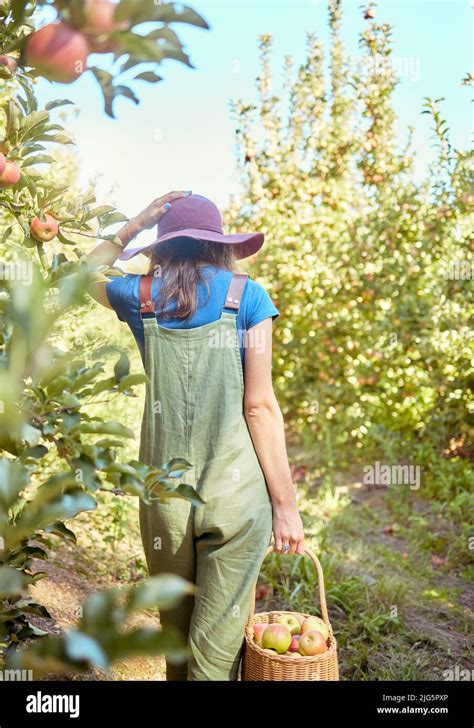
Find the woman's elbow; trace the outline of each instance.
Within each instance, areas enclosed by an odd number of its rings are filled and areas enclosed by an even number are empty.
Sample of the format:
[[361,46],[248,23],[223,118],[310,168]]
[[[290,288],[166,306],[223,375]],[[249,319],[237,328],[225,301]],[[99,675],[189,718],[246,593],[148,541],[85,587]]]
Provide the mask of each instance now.
[[274,395],[258,398],[244,398],[244,414],[247,420],[253,421],[257,421],[269,415],[274,414],[279,412],[279,407]]

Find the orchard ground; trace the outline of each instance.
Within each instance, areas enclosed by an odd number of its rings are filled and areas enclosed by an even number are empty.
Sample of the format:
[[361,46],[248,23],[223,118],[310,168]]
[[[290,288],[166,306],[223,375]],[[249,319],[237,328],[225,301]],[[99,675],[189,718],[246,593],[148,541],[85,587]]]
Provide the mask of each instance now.
[[[309,468],[304,483],[300,484],[300,507],[305,523],[308,542],[320,556],[324,568],[330,617],[339,645],[341,679],[366,680],[445,680],[444,671],[468,668],[474,619],[470,607],[474,602],[474,588],[463,580],[461,572],[439,553],[446,553],[442,545],[456,540],[458,534],[454,522],[434,514],[429,503],[413,492],[404,502],[384,488],[361,485],[360,477],[350,473],[340,474],[332,485],[314,478],[314,472]],[[113,529],[111,512],[82,515],[75,520],[78,549],[64,543],[51,556],[51,563],[37,566],[47,570],[50,576],[33,587],[34,596],[49,609],[55,623],[35,618],[36,624],[54,633],[74,626],[77,610],[91,592],[142,578],[145,574],[134,501],[129,498],[123,513],[128,535],[126,539],[109,540]],[[272,557],[265,562],[259,584],[268,586],[268,595],[257,602],[257,611],[280,608],[319,613],[317,591],[312,574],[312,565],[302,557]],[[164,658],[135,658],[118,664],[107,674],[95,671],[79,677],[69,675],[66,679],[107,680],[164,680]],[[148,611],[132,625],[159,625],[158,616]],[[301,462],[304,452],[292,453]]]

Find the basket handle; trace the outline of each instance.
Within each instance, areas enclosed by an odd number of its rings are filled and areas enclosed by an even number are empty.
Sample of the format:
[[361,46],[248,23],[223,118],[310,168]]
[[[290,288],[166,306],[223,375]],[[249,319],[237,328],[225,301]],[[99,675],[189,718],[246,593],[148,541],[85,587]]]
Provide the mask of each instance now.
[[[313,562],[315,566],[318,578],[319,596],[322,618],[328,628],[331,628],[328,615],[325,590],[323,571],[319,560],[313,551],[309,547],[305,546],[305,553]],[[256,591],[257,579],[253,587],[252,598],[252,605],[247,624],[249,626],[253,623],[253,619],[255,612]],[[274,551],[274,546],[269,546],[266,551],[264,558]]]

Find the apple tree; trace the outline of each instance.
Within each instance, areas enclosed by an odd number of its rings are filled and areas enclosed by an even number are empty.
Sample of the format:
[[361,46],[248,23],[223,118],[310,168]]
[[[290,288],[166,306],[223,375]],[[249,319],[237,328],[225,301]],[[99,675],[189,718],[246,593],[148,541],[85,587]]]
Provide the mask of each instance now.
[[[36,2],[17,0],[0,4],[0,244],[1,248],[0,303],[0,586],[0,660],[6,657],[11,665],[33,667],[38,675],[46,670],[85,669],[92,665],[106,667],[114,660],[139,653],[183,655],[179,634],[149,630],[122,631],[121,624],[134,609],[169,606],[191,591],[191,585],[175,577],[147,580],[135,589],[113,590],[90,596],[76,630],[60,637],[46,637],[30,617],[50,617],[45,607],[30,598],[28,587],[48,575],[34,565],[45,559],[58,538],[76,543],[69,521],[78,514],[97,508],[97,493],[108,493],[118,498],[134,495],[148,503],[179,497],[200,505],[198,494],[182,480],[191,464],[177,458],[157,469],[135,460],[125,461],[118,455],[126,440],[136,435],[121,423],[91,412],[98,398],[133,396],[135,387],[147,381],[144,374],[131,372],[127,356],[120,352],[112,372],[107,372],[107,346],[97,353],[92,363],[78,351],[69,351],[54,344],[54,334],[62,315],[85,304],[90,283],[100,274],[121,275],[119,269],[98,271],[85,261],[82,246],[92,237],[114,240],[111,227],[127,218],[112,207],[98,204],[90,190],[73,196],[49,173],[55,150],[74,142],[57,118],[58,110],[72,103],[63,97],[40,108],[34,91],[38,75],[59,83],[71,83],[84,72],[93,73],[100,85],[107,114],[113,115],[113,101],[118,95],[139,102],[133,89],[136,81],[159,82],[156,68],[166,57],[192,65],[171,25],[181,22],[207,28],[206,22],[193,9],[172,3],[95,0]],[[93,52],[100,61],[109,55],[106,69],[89,61]],[[51,11],[57,15],[52,23],[38,23]],[[34,642],[22,650],[16,650],[25,640]]]
[[325,52],[316,34],[308,33],[306,60],[294,71],[292,60],[287,58],[283,91],[277,91],[272,76],[272,38],[260,37],[262,63],[256,103],[235,101],[237,152],[244,193],[233,200],[227,214],[237,230],[250,222],[266,233],[266,245],[251,267],[266,285],[283,316],[275,330],[276,346],[274,372],[279,397],[292,431],[307,439],[329,464],[352,463],[358,452],[366,458],[378,452],[394,460],[427,448],[447,456],[473,458],[474,405],[472,265],[473,195],[472,151],[452,148],[448,126],[442,114],[442,100],[420,99],[419,111],[431,118],[435,157],[423,180],[415,179],[411,129],[403,143],[396,138],[393,93],[398,81],[392,61],[392,29],[379,18],[372,2],[363,14],[358,56],[348,57],[341,41],[342,7],[340,0],[329,0],[330,48]]

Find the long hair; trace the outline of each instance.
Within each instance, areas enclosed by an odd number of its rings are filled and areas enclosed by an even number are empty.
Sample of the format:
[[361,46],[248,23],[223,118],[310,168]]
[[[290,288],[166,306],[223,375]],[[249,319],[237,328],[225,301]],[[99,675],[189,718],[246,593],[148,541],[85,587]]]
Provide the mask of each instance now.
[[[168,319],[177,318],[183,320],[188,320],[193,317],[198,304],[197,287],[199,282],[204,281],[209,295],[209,289],[208,282],[203,275],[202,268],[206,265],[213,265],[219,268],[235,272],[236,266],[236,257],[233,245],[223,244],[183,237],[179,237],[155,247],[150,256],[150,266],[148,274],[160,277],[161,281],[159,299],[156,303],[156,312],[161,318]],[[171,310],[167,310],[170,302],[175,302],[175,307]]]

